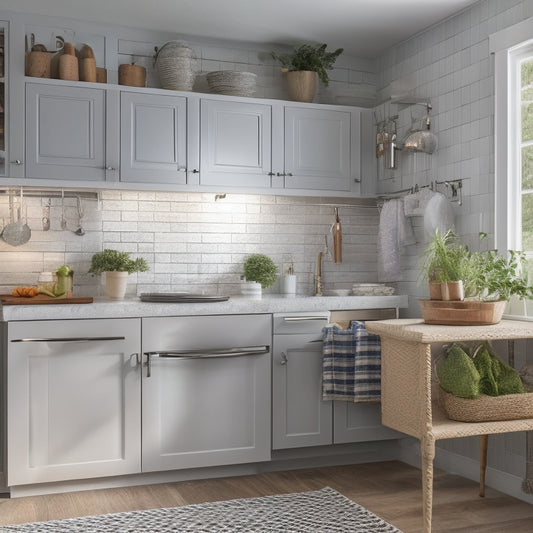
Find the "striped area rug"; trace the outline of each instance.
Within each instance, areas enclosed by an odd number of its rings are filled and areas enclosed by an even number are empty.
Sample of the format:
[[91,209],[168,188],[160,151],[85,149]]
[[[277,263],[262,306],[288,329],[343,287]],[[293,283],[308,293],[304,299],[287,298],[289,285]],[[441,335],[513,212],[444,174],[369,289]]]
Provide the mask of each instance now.
[[104,533],[198,533],[202,532],[217,533],[277,533],[401,533],[401,531],[363,507],[353,502],[332,488],[327,487],[316,491],[198,504],[179,507],[128,512],[8,526],[3,526],[0,531],[4,533]]

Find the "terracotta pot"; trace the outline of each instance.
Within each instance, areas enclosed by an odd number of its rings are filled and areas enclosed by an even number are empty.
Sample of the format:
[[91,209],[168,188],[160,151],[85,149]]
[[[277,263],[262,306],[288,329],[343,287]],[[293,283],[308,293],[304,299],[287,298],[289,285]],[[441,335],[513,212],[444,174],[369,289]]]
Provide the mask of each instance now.
[[430,299],[433,300],[442,300],[441,283],[439,282],[429,282],[429,291]]
[[313,71],[288,71],[287,76],[289,98],[294,101],[305,102],[313,102],[316,94],[317,86],[317,73]]
[[128,278],[128,272],[116,271],[108,271],[105,273],[106,277],[106,292],[109,299],[116,300],[120,300],[124,299],[126,291]]
[[464,300],[464,290],[463,283],[460,279],[460,281],[453,281],[445,282],[441,284],[441,292],[442,300],[460,301]]

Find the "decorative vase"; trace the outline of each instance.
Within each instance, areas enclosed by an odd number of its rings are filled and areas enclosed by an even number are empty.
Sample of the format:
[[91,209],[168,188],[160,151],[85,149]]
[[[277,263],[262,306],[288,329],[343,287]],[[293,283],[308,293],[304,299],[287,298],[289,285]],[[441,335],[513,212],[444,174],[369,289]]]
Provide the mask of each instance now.
[[305,102],[313,102],[316,94],[317,86],[317,73],[313,71],[289,71],[287,74],[287,78],[289,98],[294,101]]
[[463,283],[460,279],[460,281],[451,281],[445,282],[441,284],[441,294],[442,300],[460,301],[464,300],[464,288]]
[[120,271],[105,271],[106,279],[106,292],[109,299],[116,300],[120,300],[124,299],[126,291],[128,276],[128,272]]

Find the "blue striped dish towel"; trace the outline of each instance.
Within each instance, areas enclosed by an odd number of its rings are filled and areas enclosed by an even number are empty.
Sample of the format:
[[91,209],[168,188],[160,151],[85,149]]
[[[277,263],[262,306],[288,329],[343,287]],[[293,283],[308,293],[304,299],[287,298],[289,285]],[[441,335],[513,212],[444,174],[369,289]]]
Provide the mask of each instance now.
[[335,325],[328,325],[323,330],[323,361],[322,396],[324,400],[341,400],[357,402],[367,402],[380,401],[381,387],[381,351],[380,336],[367,333],[364,322],[353,321],[350,329],[342,329]]

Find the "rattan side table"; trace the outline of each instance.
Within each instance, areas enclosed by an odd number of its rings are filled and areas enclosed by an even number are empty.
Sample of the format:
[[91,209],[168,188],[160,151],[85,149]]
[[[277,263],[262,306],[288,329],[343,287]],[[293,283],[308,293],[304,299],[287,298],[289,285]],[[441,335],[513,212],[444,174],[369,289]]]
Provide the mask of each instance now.
[[381,403],[382,421],[384,425],[414,437],[420,440],[422,464],[423,528],[424,533],[431,533],[433,485],[433,462],[435,454],[435,441],[442,439],[481,436],[486,446],[486,435],[533,430],[533,418],[505,421],[466,423],[448,419],[432,396],[432,368],[431,345],[437,343],[447,343],[459,341],[500,340],[533,338],[533,322],[504,320],[498,324],[487,326],[442,326],[425,324],[422,319],[397,319],[366,322],[366,329],[371,333],[380,335],[382,347]]

